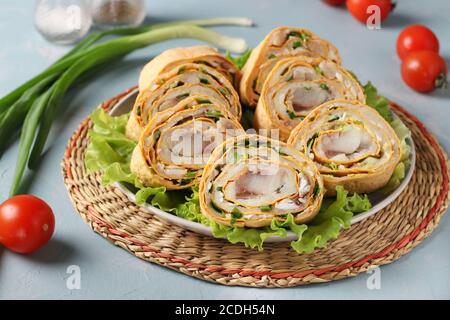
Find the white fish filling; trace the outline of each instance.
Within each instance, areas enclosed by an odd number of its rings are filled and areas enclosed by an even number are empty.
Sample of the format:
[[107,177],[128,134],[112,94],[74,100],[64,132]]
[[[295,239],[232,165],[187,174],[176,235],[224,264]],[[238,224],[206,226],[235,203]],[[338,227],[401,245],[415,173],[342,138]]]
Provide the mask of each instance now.
[[302,197],[307,193],[309,192],[311,187],[308,180],[304,174],[303,173],[299,175],[300,184],[299,189],[299,196]]
[[184,177],[187,173],[187,169],[182,168],[173,166],[165,166],[165,165],[161,163],[157,163],[157,168],[165,174],[174,178],[180,178]]
[[[311,187],[308,177],[303,173],[298,173],[298,184],[291,178],[295,178],[295,172],[293,177],[290,169],[280,167],[277,174],[273,175],[261,175],[261,171],[255,172],[248,171],[235,180],[226,182],[221,188],[217,188],[211,192],[211,196],[214,200],[213,201],[225,211],[229,212],[237,206],[240,206],[240,210],[243,214],[244,218],[254,215],[254,212],[260,212],[260,208],[272,205],[273,209],[284,211],[300,211],[307,202],[306,195],[311,191]],[[255,216],[262,218],[261,213]],[[273,218],[273,215],[268,216]]]
[[275,209],[282,210],[295,210],[299,208],[300,207],[297,203],[290,199],[285,199],[275,204]]
[[337,162],[353,160],[376,152],[377,148],[377,144],[372,139],[369,133],[357,126],[349,125],[342,131],[324,136],[316,142],[316,153],[321,156]]

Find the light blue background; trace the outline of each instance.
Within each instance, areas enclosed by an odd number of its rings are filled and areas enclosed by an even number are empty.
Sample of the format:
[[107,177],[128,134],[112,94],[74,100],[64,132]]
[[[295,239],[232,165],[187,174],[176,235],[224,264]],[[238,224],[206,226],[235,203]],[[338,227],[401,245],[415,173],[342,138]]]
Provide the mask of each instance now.
[[[173,41],[138,51],[119,63],[113,64],[109,70],[99,73],[95,80],[77,87],[66,99],[52,133],[48,150],[34,179],[30,192],[48,201],[54,209],[57,223],[54,238],[43,250],[31,256],[20,256],[0,248],[0,298],[55,298],[59,299],[98,298],[120,299],[124,298],[229,299],[273,299],[350,298],[365,299],[398,298],[450,298],[450,218],[445,216],[437,230],[416,249],[393,264],[381,268],[381,290],[368,290],[366,286],[367,274],[337,282],[289,289],[257,289],[229,287],[207,283],[141,260],[112,245],[93,232],[83,222],[71,205],[61,177],[59,165],[69,138],[78,125],[99,103],[136,84],[139,70],[150,58],[168,47],[192,44],[196,41]],[[229,0],[225,1],[177,0],[153,0],[146,3],[151,22],[179,19],[234,15],[246,16],[254,19],[258,26],[250,29],[231,27],[215,28],[226,34],[244,37],[253,47],[273,28],[280,25],[291,25],[305,27],[334,42],[341,52],[345,66],[357,73],[362,81],[372,80],[383,94],[404,106],[420,118],[439,139],[447,151],[450,147],[450,91],[424,95],[413,92],[401,80],[398,60],[395,51],[395,40],[400,30],[410,23],[423,23],[432,28],[441,40],[441,53],[448,59],[450,55],[450,2],[441,0],[418,0],[400,1],[396,11],[383,26],[382,30],[370,31],[353,19],[344,9],[328,7],[318,0]],[[0,6],[0,96],[5,94],[47,66],[69,48],[48,44],[33,28],[33,1],[2,0]],[[16,145],[0,161],[0,201],[5,200],[13,173],[17,151]],[[69,265],[78,265],[81,269],[81,290],[66,289],[66,270]]]

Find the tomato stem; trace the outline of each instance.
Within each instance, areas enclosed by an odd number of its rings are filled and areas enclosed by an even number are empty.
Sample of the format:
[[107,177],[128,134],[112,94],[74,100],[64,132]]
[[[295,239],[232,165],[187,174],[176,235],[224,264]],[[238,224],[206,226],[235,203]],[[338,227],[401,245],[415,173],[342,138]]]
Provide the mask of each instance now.
[[396,1],[392,1],[391,4],[391,12],[394,11],[397,6],[397,2]]
[[443,72],[436,78],[435,83],[435,87],[441,89],[447,89],[448,87],[448,81],[447,76],[445,72]]

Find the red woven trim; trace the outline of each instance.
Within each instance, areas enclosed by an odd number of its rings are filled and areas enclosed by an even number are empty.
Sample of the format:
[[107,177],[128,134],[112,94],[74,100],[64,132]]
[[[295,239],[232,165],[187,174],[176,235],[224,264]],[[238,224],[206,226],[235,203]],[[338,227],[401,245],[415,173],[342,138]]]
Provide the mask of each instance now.
[[[173,263],[178,263],[183,265],[187,268],[194,268],[203,270],[212,273],[217,272],[224,275],[237,274],[241,276],[250,276],[258,278],[265,276],[269,276],[274,279],[301,278],[312,274],[318,276],[331,272],[339,272],[349,268],[362,266],[372,260],[388,256],[393,251],[404,247],[414,240],[420,232],[426,228],[429,222],[433,219],[447,197],[449,189],[449,179],[445,157],[439,145],[419,119],[395,103],[391,103],[392,107],[396,110],[402,113],[415,123],[433,148],[438,156],[443,177],[443,181],[441,186],[441,190],[434,205],[429,211],[418,227],[410,233],[395,243],[388,246],[376,253],[367,256],[359,260],[348,262],[342,265],[325,268],[308,270],[296,272],[287,272],[279,273],[268,271],[260,271],[237,269],[229,269],[219,266],[210,266],[191,262],[182,258],[178,258],[169,253],[163,252],[158,248],[147,245],[133,238],[127,233],[115,229],[99,218],[95,213],[92,207],[88,208],[90,218],[99,225],[107,228],[110,233],[116,235],[126,238],[135,245],[140,247],[143,252],[150,252],[155,256],[166,259]],[[110,106],[112,102],[130,93],[136,87],[134,87],[101,105],[106,109]],[[74,142],[79,137],[83,128],[87,123],[86,121],[78,130],[74,137]],[[65,157],[69,156],[72,144],[71,142]],[[66,171],[70,173],[70,167],[66,167]]]

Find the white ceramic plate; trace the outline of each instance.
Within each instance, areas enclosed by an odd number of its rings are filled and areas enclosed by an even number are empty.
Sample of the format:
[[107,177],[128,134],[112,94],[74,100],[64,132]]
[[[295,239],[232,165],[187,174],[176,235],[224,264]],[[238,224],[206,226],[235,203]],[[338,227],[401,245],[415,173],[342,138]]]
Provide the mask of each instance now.
[[[354,224],[371,216],[384,208],[394,201],[401,193],[405,189],[411,178],[415,167],[416,154],[413,141],[408,139],[407,143],[411,146],[410,166],[402,183],[393,191],[387,195],[380,192],[374,192],[368,195],[373,206],[371,209],[363,213],[356,215],[352,218],[351,223]],[[171,223],[186,229],[203,235],[212,236],[211,229],[207,226],[181,218],[152,206],[148,204],[145,204],[141,206],[150,213],[155,215]],[[135,90],[120,100],[120,102],[116,104],[110,112],[111,115],[116,116],[129,112],[132,108],[139,91]],[[288,232],[288,237],[282,238],[275,236],[269,238],[264,242],[283,242],[296,240],[297,236],[293,232]],[[124,192],[131,201],[135,202],[135,195],[121,183],[116,183],[116,186]]]

